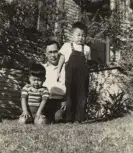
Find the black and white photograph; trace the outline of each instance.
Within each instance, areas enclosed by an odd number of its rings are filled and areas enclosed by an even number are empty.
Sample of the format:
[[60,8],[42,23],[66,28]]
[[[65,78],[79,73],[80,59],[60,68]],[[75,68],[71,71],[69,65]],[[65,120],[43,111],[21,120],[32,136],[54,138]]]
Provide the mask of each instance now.
[[133,153],[133,0],[0,0],[0,153]]

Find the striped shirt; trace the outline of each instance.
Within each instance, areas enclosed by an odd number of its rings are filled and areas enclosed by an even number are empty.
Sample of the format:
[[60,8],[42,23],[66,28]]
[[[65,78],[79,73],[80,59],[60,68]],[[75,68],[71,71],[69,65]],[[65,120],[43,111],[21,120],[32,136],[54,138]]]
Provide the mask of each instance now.
[[28,102],[28,105],[31,106],[35,106],[39,107],[40,104],[42,100],[46,98],[47,97],[49,97],[49,93],[47,88],[46,87],[42,87],[38,89],[36,89],[30,85],[29,84],[25,85],[22,89],[21,96],[21,98],[27,98]]

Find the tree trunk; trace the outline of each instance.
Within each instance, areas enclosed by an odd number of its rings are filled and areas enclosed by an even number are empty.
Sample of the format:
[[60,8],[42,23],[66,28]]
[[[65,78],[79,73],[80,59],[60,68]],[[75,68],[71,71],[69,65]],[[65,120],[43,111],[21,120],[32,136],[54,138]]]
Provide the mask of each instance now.
[[40,14],[42,3],[40,0],[37,0],[37,5],[38,9],[37,14],[37,23],[36,27],[39,32],[40,26]]

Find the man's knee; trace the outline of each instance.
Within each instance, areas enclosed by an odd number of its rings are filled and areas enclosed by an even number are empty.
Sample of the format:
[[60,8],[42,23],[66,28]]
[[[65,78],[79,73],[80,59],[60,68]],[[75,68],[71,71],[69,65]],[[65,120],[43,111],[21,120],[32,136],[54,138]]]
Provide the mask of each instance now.
[[55,114],[55,122],[58,123],[64,121],[65,117],[65,110],[59,109]]

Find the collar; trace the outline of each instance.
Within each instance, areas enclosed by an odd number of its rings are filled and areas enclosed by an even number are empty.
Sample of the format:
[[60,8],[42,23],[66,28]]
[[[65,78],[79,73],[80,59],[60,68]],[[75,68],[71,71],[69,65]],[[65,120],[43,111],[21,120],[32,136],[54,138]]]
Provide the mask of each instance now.
[[57,69],[58,65],[57,66],[53,65],[48,62],[45,64],[45,67],[52,67],[53,69]]

